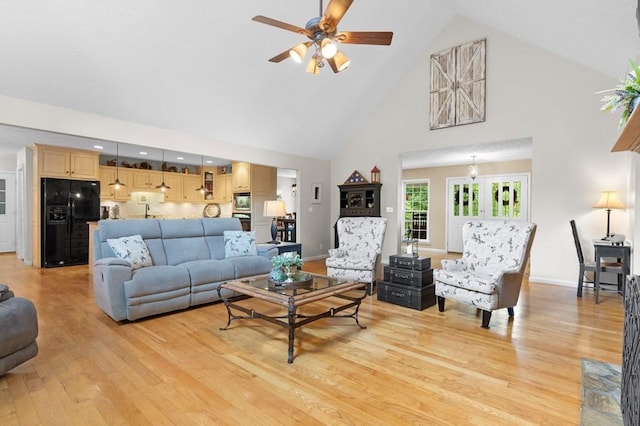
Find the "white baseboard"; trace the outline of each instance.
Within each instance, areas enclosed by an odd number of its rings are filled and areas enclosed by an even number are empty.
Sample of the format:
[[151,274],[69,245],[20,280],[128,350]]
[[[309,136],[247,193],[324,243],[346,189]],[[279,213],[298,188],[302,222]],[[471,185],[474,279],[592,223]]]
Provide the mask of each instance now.
[[308,257],[302,258],[303,262],[306,261],[312,261],[317,260],[324,259],[328,258],[328,254],[324,254],[326,255],[321,255]]
[[566,287],[572,287],[577,289],[577,283],[573,281],[559,280],[530,276],[529,278],[529,282],[539,283],[544,284],[548,284],[561,286]]

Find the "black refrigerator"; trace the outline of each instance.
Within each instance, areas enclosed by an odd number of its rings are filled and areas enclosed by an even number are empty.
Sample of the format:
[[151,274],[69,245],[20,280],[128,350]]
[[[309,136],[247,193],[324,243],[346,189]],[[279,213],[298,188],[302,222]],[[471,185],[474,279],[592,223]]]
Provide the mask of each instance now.
[[89,230],[87,222],[100,220],[100,186],[99,181],[88,181],[48,178],[41,178],[41,204],[42,208],[41,239],[41,266],[46,267],[53,267],[83,264],[88,264],[89,242]]

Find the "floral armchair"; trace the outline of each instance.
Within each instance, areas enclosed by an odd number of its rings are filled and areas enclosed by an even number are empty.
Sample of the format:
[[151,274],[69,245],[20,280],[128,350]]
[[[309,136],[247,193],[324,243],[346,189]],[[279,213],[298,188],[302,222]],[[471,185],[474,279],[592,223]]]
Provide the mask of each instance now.
[[368,294],[373,294],[373,285],[382,272],[381,259],[382,249],[386,227],[387,219],[379,217],[344,217],[339,219],[336,225],[339,241],[339,248],[329,250],[329,256],[326,260],[327,272],[328,276],[369,283]]
[[445,299],[453,299],[473,305],[482,310],[482,327],[488,329],[492,311],[502,308],[508,308],[510,318],[514,316],[513,308],[517,303],[523,278],[536,230],[536,224],[512,221],[490,221],[471,221],[464,224],[462,229],[463,245],[463,255],[461,259],[442,260],[442,268],[434,270],[435,289],[440,313],[444,311]]

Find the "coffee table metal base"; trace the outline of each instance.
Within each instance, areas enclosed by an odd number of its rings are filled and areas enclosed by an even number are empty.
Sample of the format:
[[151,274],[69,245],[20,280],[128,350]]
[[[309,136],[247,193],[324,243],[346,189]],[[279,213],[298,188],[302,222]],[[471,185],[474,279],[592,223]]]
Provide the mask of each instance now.
[[[219,330],[227,330],[233,320],[252,319],[256,318],[265,320],[283,327],[288,330],[288,354],[287,363],[293,363],[294,345],[294,333],[296,329],[319,319],[328,317],[339,318],[353,318],[358,326],[362,329],[367,328],[359,322],[358,315],[360,304],[367,294],[365,284],[362,285],[363,296],[353,297],[342,294],[332,294],[331,297],[339,298],[345,301],[346,303],[315,315],[305,315],[297,313],[297,307],[296,300],[292,297],[289,298],[287,306],[287,315],[276,316],[266,315],[236,303],[238,300],[248,300],[246,295],[224,298],[220,289],[227,287],[223,284],[218,290],[218,292],[225,305],[228,315],[228,320],[226,325]],[[338,313],[351,308],[355,308],[352,313],[337,315]],[[247,315],[235,315],[231,309],[242,312]]]

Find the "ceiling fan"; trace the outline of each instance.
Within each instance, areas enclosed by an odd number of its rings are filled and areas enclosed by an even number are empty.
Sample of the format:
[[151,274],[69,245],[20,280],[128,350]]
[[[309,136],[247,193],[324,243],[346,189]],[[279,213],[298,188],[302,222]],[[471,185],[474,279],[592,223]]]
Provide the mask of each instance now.
[[298,44],[269,59],[270,62],[278,63],[290,57],[294,62],[301,63],[305,56],[309,47],[313,46],[315,50],[308,64],[306,71],[312,74],[318,74],[326,61],[335,73],[343,71],[349,67],[350,61],[338,48],[337,43],[348,44],[391,45],[393,32],[366,32],[338,31],[337,26],[354,0],[330,0],[323,14],[323,7],[322,0],[319,0],[319,16],[309,20],[303,28],[260,15],[254,16],[252,20],[307,36],[310,40]]

